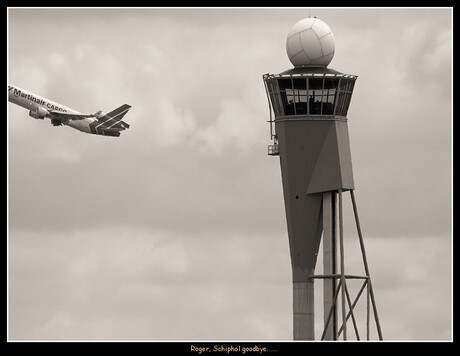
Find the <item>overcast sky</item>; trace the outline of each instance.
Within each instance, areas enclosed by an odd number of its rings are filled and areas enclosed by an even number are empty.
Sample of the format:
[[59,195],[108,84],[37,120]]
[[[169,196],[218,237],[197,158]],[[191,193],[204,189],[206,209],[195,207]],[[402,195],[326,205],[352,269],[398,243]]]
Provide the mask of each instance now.
[[[8,166],[9,338],[13,340],[292,340],[292,290],[290,260],[279,163],[279,158],[267,156],[269,110],[261,75],[292,69],[285,51],[286,36],[292,25],[309,14],[309,9],[8,9],[8,82],[84,113],[108,112],[125,103],[133,106],[124,120],[132,126],[118,138],[90,135],[29,117],[26,110],[8,103]],[[452,319],[452,9],[314,9],[310,12],[328,24],[335,36],[335,56],[328,68],[358,76],[348,115],[356,195],[384,339],[391,340],[451,340]],[[344,202],[347,240],[356,241],[348,193]],[[352,242],[346,252],[350,271],[360,263]],[[322,313],[318,308],[316,337],[320,338]]]

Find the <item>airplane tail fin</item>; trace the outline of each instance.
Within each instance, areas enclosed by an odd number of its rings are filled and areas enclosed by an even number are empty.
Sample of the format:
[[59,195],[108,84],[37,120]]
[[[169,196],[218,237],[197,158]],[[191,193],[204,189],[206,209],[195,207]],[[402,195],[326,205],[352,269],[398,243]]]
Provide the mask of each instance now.
[[112,120],[121,120],[126,113],[128,112],[131,107],[130,105],[125,104],[121,106],[107,114],[104,116],[109,118]]
[[130,127],[131,126],[122,120],[122,119],[126,113],[130,110],[131,106],[126,104],[125,104],[106,114],[99,116],[96,121],[90,124],[91,132],[95,134],[110,136],[120,136],[120,132]]

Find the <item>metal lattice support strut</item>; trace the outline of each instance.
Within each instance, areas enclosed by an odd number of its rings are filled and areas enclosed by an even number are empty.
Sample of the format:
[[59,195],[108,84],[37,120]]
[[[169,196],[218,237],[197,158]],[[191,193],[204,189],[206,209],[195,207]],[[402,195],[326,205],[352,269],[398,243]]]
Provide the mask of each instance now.
[[[376,306],[363,239],[353,190],[350,191],[354,215],[357,228],[362,258],[365,272],[365,276],[353,275],[346,275],[344,267],[345,263],[343,233],[343,221],[342,190],[338,189],[338,237],[335,227],[335,212],[337,208],[335,204],[335,196],[336,192],[325,193],[324,214],[332,213],[332,217],[331,231],[328,231],[332,240],[332,246],[336,246],[334,241],[339,237],[340,263],[340,269],[339,273],[335,273],[335,267],[331,269],[332,273],[320,275],[312,275],[311,278],[324,280],[338,281],[336,288],[334,281],[332,290],[326,289],[330,295],[325,296],[325,305],[328,309],[327,314],[325,313],[324,329],[321,336],[321,340],[337,340],[342,335],[343,340],[347,340],[347,322],[351,316],[355,335],[357,340],[360,340],[356,319],[353,311],[365,288],[367,289],[366,297],[366,339],[369,340],[370,336],[370,306],[372,305],[373,313],[376,325],[379,340],[383,340],[381,329]],[[352,302],[347,284],[347,279],[363,279],[364,281],[354,300]],[[341,292],[341,303],[342,325],[337,332],[337,315],[338,299]],[[331,260],[335,259],[335,252],[333,248],[332,251],[327,252],[332,255]]]

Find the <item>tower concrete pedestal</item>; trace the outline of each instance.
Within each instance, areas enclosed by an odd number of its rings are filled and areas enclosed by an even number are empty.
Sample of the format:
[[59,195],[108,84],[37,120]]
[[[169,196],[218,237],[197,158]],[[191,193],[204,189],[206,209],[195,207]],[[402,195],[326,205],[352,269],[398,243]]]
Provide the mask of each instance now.
[[293,282],[293,340],[315,340],[314,329],[314,281],[312,278],[310,281],[304,282]]

